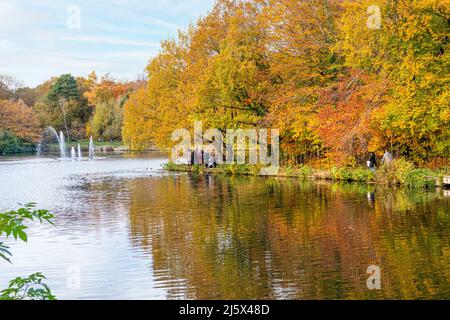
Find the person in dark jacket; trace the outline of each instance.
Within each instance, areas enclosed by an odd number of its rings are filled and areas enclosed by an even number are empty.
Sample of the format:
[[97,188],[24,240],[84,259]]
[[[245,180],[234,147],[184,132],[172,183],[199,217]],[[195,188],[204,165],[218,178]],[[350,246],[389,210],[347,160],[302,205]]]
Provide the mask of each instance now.
[[372,152],[369,157],[368,165],[369,169],[373,172],[375,172],[377,166],[377,162],[375,154]]
[[190,150],[190,166],[194,165],[195,163],[195,154],[194,150]]

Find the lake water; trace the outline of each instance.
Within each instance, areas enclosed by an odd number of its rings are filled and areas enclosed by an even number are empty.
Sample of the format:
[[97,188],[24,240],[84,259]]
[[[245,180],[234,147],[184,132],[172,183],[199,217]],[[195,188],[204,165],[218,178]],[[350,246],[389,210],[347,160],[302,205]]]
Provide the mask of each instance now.
[[[0,159],[0,211],[17,208],[19,203],[36,202],[39,208],[49,209],[56,214],[55,225],[30,225],[28,244],[7,240],[13,254],[13,265],[0,261],[0,288],[4,288],[13,277],[42,272],[47,276],[49,285],[59,299],[373,299],[390,298],[413,299],[450,298],[450,200],[442,191],[417,193],[404,190],[390,191],[367,186],[252,177],[201,176],[165,173],[160,166],[166,161],[164,154],[148,154],[115,156],[93,161],[65,162],[50,158],[21,157]],[[371,264],[381,267],[381,290],[368,290],[366,283],[368,278],[367,269]]]

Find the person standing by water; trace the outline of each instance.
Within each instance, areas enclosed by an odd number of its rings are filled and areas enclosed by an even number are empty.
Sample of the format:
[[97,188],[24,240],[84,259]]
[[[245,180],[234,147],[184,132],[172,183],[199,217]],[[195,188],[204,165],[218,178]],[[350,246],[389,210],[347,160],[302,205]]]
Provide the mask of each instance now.
[[209,157],[207,165],[208,168],[216,168],[217,164],[216,161],[215,154],[214,152],[210,154]]
[[369,161],[366,163],[368,164],[368,168],[373,172],[375,173],[376,168],[377,166],[377,162],[375,154],[372,152],[371,154],[370,152]]
[[195,153],[193,149],[190,149],[190,158],[189,165],[192,166],[195,164]]
[[209,163],[210,155],[208,150],[205,150],[203,154],[203,162],[206,168],[207,168]]
[[387,150],[386,149],[382,159],[381,164],[382,165],[390,165],[392,163],[393,159],[394,158],[392,153],[389,151]]

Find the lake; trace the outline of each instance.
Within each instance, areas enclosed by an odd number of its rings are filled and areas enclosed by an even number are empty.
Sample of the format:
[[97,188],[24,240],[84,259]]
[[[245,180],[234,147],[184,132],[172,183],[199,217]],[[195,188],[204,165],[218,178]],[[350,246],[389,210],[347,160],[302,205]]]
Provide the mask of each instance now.
[[[167,157],[160,153],[116,155],[90,161],[62,161],[49,157],[32,156],[0,158],[0,211],[19,208],[19,203],[36,202],[39,208],[49,209],[56,215],[55,226],[30,224],[28,244],[7,240],[13,254],[12,265],[0,260],[0,289],[12,278],[42,271],[58,299],[380,299],[450,299],[450,199],[440,190],[429,192],[415,192],[404,190],[388,190],[371,186],[257,177],[196,175],[164,172],[161,167]],[[369,290],[367,286],[367,268],[373,264],[381,268],[381,290]]]

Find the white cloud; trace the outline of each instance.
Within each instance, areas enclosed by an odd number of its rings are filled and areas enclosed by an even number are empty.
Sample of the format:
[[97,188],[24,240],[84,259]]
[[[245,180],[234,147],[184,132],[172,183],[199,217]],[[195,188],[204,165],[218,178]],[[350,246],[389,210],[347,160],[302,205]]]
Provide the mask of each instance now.
[[0,3],[0,31],[11,30],[19,25],[23,20],[23,13],[17,6],[13,1],[7,0],[2,0]]
[[22,31],[29,28],[33,27],[43,16],[43,15],[40,16],[26,9],[26,7],[21,6],[21,3],[13,0],[0,0],[0,36],[6,36],[11,33]]
[[159,47],[159,43],[142,41],[138,41],[121,39],[112,37],[101,36],[89,35],[84,36],[68,36],[60,37],[60,40],[65,41],[83,42],[96,43],[113,45],[134,46],[155,47]]
[[[0,73],[9,73],[24,81],[27,85],[33,86],[52,77],[65,73],[72,73],[76,75],[86,75],[94,69],[99,74],[111,73],[115,78],[132,79],[142,72],[152,56],[156,55],[160,47],[160,41],[172,37],[176,37],[179,29],[186,29],[189,22],[194,22],[201,14],[205,14],[213,5],[214,0],[75,0],[63,0],[59,1],[49,0],[0,0]],[[82,20],[82,29],[75,31],[66,29],[67,13],[66,7],[69,3],[81,6]]]
[[[120,58],[143,59],[149,59],[152,54],[146,51],[121,51],[117,52],[111,52],[103,54],[101,55],[107,58]],[[153,54],[155,53],[157,52],[153,52]]]
[[7,50],[7,51],[16,49],[18,47],[15,44],[10,41],[6,39],[0,39],[0,49],[3,50]]

